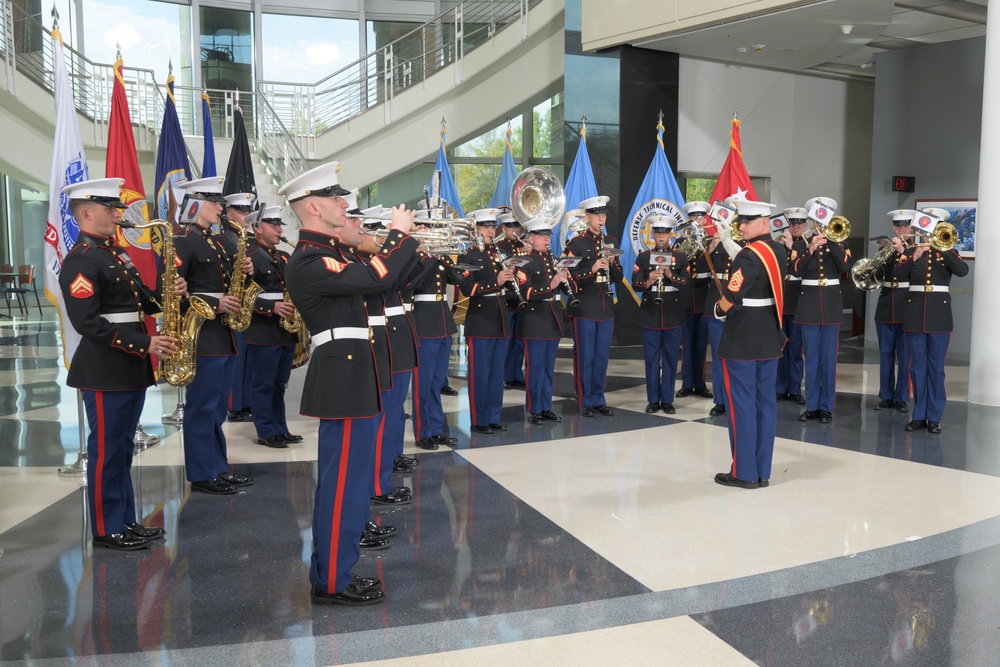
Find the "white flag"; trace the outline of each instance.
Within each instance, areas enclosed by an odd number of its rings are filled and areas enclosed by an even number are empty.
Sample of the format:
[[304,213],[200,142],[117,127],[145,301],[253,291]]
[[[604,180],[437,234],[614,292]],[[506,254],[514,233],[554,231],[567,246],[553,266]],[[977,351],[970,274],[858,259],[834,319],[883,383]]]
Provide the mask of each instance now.
[[48,301],[59,308],[64,354],[64,362],[67,368],[79,344],[81,338],[69,321],[59,283],[59,278],[64,258],[76,242],[79,228],[70,211],[68,197],[60,192],[64,186],[89,179],[88,170],[67,71],[61,35],[57,28],[53,28],[54,88],[56,115],[53,157],[50,179],[49,209],[45,234],[44,255],[45,260],[44,291]]

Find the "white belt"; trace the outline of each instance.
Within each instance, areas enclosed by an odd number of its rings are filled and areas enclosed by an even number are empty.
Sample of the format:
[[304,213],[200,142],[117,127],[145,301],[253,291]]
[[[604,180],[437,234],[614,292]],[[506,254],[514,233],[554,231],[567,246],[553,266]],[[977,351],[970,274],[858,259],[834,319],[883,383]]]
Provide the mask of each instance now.
[[312,336],[312,341],[317,347],[333,340],[349,339],[370,340],[370,330],[365,327],[338,327],[326,330]]
[[426,302],[430,301],[437,302],[441,302],[445,300],[445,296],[438,294],[418,294],[414,296],[414,302]]
[[[716,277],[720,279],[725,279],[727,276],[727,274],[723,273],[716,273],[715,276]],[[712,274],[705,274],[710,276]]]
[[895,284],[891,282],[883,282],[881,287],[890,288],[910,288],[910,282],[899,282]]
[[284,294],[279,292],[270,292],[266,293],[262,293],[258,295],[258,298],[269,300],[275,300],[275,301],[284,299]]
[[383,316],[368,316],[368,324],[371,328],[371,326],[385,326],[387,317]]
[[907,289],[911,292],[942,292],[946,293],[949,292],[949,286],[943,285],[912,285]]
[[413,310],[413,304],[411,303],[404,303],[403,306],[405,312],[409,312]]
[[406,309],[402,306],[395,306],[391,307],[387,307],[384,312],[386,317],[402,316],[405,315]]
[[218,292],[211,292],[209,293],[194,293],[194,296],[205,296],[215,298],[222,298],[224,295],[224,293]]
[[694,274],[693,278],[699,279],[704,278],[708,278],[712,276],[713,275],[709,272],[702,272],[704,273],[700,273]]
[[745,307],[760,307],[771,306],[775,304],[775,300],[772,298],[744,298],[741,303]]
[[101,317],[112,323],[142,323],[143,319],[138,312],[127,312],[125,313],[102,313]]
[[822,278],[824,279],[802,279],[802,286],[828,286],[839,285],[841,281],[837,278],[829,279]]
[[789,281],[802,281],[802,278],[797,276],[787,275],[786,278]]
[[678,292],[679,290],[678,288],[671,286],[664,286],[658,289],[654,288],[650,290],[653,292]]

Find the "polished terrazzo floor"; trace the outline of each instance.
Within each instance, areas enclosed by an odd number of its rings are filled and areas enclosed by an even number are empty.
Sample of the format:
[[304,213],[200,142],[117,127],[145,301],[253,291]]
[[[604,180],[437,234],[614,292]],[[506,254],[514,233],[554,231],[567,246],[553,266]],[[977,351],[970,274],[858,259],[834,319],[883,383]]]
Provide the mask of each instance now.
[[[420,468],[397,481],[414,489],[415,502],[407,507],[373,510],[377,521],[400,528],[390,550],[364,554],[356,571],[385,581],[386,604],[356,609],[311,606],[307,579],[317,422],[295,416],[292,428],[307,440],[282,451],[254,445],[252,424],[228,424],[229,455],[236,471],[255,476],[255,484],[228,498],[191,494],[184,480],[179,432],[159,419],[174,409],[178,393],[170,387],[149,390],[142,425],[163,441],[137,455],[132,473],[145,522],[167,528],[165,545],[142,553],[92,551],[80,479],[57,476],[56,467],[75,461],[80,450],[76,393],[65,388],[57,330],[50,319],[0,320],[0,659],[4,665],[324,665],[348,663],[391,665],[599,665],[621,662],[672,665],[997,665],[1000,637],[1000,410],[966,404],[967,363],[953,362],[948,367],[948,402],[941,435],[903,432],[908,415],[874,411],[878,356],[854,340],[841,344],[834,424],[799,423],[800,406],[781,402],[771,487],[754,492],[720,487],[711,478],[729,463],[725,420],[708,418],[711,400],[677,399],[677,415],[646,415],[641,357],[635,348],[616,349],[607,389],[616,417],[584,419],[574,409],[568,349],[558,361],[555,409],[563,423],[531,427],[523,417],[524,392],[505,391],[506,434],[470,435],[463,353],[455,349],[451,383],[461,394],[443,399],[456,446],[429,453],[414,449],[408,432],[406,452],[420,456]],[[297,407],[303,372],[294,372],[289,391],[290,405]]]

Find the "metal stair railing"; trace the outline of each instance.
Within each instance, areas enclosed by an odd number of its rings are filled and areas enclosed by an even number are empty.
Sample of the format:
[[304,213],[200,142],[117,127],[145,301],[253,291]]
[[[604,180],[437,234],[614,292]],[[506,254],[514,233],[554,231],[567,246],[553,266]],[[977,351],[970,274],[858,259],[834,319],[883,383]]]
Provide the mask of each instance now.
[[264,95],[257,94],[254,99],[256,112],[255,116],[257,153],[264,162],[268,172],[277,184],[283,184],[304,173],[311,168],[306,158],[278,115],[268,102]]

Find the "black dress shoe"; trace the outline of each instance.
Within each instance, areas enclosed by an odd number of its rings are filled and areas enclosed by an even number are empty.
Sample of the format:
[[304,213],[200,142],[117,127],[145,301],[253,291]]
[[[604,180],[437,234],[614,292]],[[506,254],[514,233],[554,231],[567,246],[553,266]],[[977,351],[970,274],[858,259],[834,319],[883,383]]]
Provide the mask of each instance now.
[[404,463],[413,467],[418,466],[420,462],[418,458],[404,455],[401,454],[395,457],[395,461]]
[[698,389],[693,392],[696,396],[708,399],[714,398],[714,394],[706,388],[702,389]]
[[192,491],[199,491],[205,493],[217,495],[229,495],[237,493],[236,487],[218,478],[206,481],[191,482]]
[[238,411],[229,411],[228,416],[228,421],[233,422],[243,422],[252,421],[252,413],[248,410],[240,410]]
[[906,402],[895,402],[895,409],[897,412],[904,413],[908,412],[908,407]]
[[788,399],[789,395],[784,393],[776,393],[776,402],[781,402]]
[[155,527],[146,527],[136,522],[131,524],[126,524],[125,527],[128,533],[135,537],[149,540],[164,539],[166,532],[163,528]]
[[444,385],[440,391],[441,395],[452,396],[457,396],[459,392],[453,388],[448,385]]
[[429,450],[433,451],[439,449],[439,444],[431,438],[415,441],[416,446],[422,449]]
[[589,407],[585,407],[581,409],[581,416],[586,417],[592,417],[596,414],[593,408]]
[[708,414],[712,417],[720,416],[726,413],[725,405],[720,404],[715,404]]
[[927,423],[927,432],[934,434],[938,434],[942,432],[942,428],[939,422],[932,421],[928,420]]
[[614,414],[613,409],[609,408],[605,405],[601,405],[599,406],[595,406],[594,409],[595,412],[603,416],[613,416]]
[[378,537],[364,530],[359,542],[359,545],[362,550],[368,550],[375,551],[388,549],[390,545],[389,540]]
[[511,381],[506,381],[508,382],[504,382],[504,388],[505,390],[514,388],[514,383]]
[[928,422],[925,420],[911,420],[905,427],[905,431],[914,431],[924,429],[928,427]]
[[540,413],[543,420],[553,422],[561,422],[562,418],[550,410],[545,410]]
[[471,431],[474,433],[485,434],[489,434],[494,432],[492,428],[488,425],[484,426],[478,425],[471,426]]
[[529,423],[538,425],[543,424],[544,419],[540,413],[529,413]]
[[879,400],[874,407],[874,411],[881,411],[891,409],[895,406],[895,401],[891,399],[887,400]]
[[660,408],[660,404],[658,402],[654,403],[648,403],[644,410],[645,414],[652,414],[658,412]]
[[93,537],[93,546],[122,551],[131,551],[145,549],[151,546],[148,539],[125,533],[117,533],[104,536],[97,536]]
[[498,423],[492,423],[488,425],[490,429],[495,432],[505,432],[508,430],[506,425]]
[[252,477],[232,474],[227,472],[218,474],[218,478],[227,483],[235,487],[242,487],[252,485],[253,481]]
[[285,442],[290,444],[295,443],[303,442],[304,439],[303,436],[298,435],[289,433],[284,433],[277,437],[282,438]]
[[790,394],[789,394],[786,399],[796,404],[803,405],[806,403],[805,398],[800,394]]
[[412,472],[415,467],[405,462],[403,462],[397,459],[393,463],[393,472],[405,473],[406,472]]
[[721,485],[747,489],[755,489],[759,488],[759,481],[744,481],[733,477],[730,473],[726,472],[727,473],[719,473],[714,477],[715,482]]
[[412,502],[412,495],[408,494],[399,493],[399,488],[390,493],[372,497],[370,500],[376,504],[385,505],[392,505],[397,506],[409,504]]
[[375,577],[364,577],[356,575],[352,575],[353,584],[360,590],[364,592],[374,591],[381,588],[381,581]]
[[676,391],[675,398],[683,398],[693,393],[693,389],[683,387]]
[[832,413],[828,411],[819,411],[819,415],[818,419],[819,423],[828,424],[832,422]]
[[526,390],[526,382],[522,380],[516,380],[512,382],[512,384],[515,389]]
[[767,479],[758,479],[758,487],[761,488],[765,488],[769,486],[769,480]]
[[287,448],[289,443],[279,435],[268,438],[259,438],[256,440],[257,444],[272,448]]
[[353,582],[343,590],[337,593],[330,594],[320,590],[318,586],[312,586],[311,595],[312,603],[318,605],[328,605],[337,604],[351,606],[370,605],[382,602],[385,594],[380,590],[367,590]]
[[664,413],[669,414],[675,414],[676,412],[675,408],[672,403],[665,403],[661,402],[660,407]]
[[365,532],[376,537],[389,537],[394,535],[398,530],[393,526],[380,526],[371,521],[367,521],[365,529]]
[[451,437],[443,434],[439,434],[431,437],[432,440],[442,445],[453,445],[458,442],[457,438]]
[[799,420],[803,422],[815,420],[819,419],[820,415],[820,411],[817,410],[813,411],[807,410],[800,415]]

